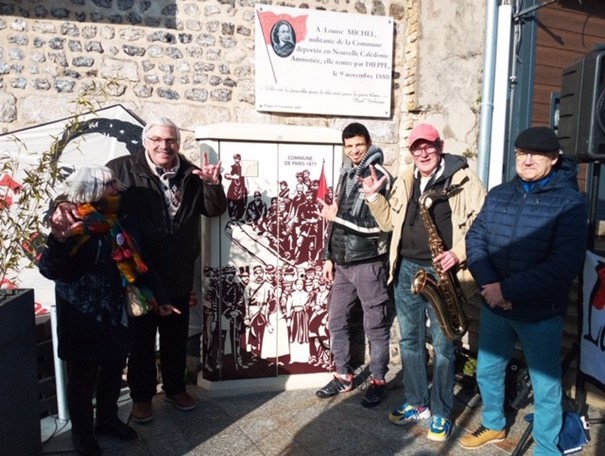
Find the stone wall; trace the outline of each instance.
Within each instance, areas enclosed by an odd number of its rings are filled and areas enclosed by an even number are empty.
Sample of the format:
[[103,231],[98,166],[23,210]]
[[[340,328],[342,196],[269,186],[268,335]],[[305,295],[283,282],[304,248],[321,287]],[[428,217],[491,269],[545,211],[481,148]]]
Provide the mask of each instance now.
[[[185,130],[184,151],[196,147],[190,134],[197,125],[220,122],[236,122],[324,126],[340,129],[352,119],[322,116],[261,113],[254,110],[254,0],[56,0],[52,2],[29,0],[5,0],[0,2],[0,132],[7,132],[74,114],[73,102],[85,91],[102,88],[105,95],[94,98],[101,105],[121,103],[144,119],[160,114],[170,117]],[[418,119],[430,118],[452,138],[453,153],[475,148],[477,117],[472,111],[480,90],[481,52],[484,7],[469,0],[445,4],[436,0],[316,0],[305,2],[262,2],[276,5],[352,13],[392,16],[395,21],[392,118],[388,119],[359,119],[368,125],[375,142],[385,147],[388,162],[395,170],[409,130]]]

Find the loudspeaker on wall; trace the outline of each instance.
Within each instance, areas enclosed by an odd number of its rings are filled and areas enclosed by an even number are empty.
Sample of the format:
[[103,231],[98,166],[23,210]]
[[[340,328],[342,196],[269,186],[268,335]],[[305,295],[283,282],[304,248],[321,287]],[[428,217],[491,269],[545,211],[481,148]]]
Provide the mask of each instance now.
[[558,132],[559,141],[564,152],[580,162],[600,161],[605,159],[605,45],[600,45],[577,62],[563,70],[559,117]]

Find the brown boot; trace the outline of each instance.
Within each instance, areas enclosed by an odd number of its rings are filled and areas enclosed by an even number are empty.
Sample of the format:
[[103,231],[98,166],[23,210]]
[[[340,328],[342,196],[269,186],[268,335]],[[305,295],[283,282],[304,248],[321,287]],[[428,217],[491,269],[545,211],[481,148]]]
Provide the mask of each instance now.
[[182,411],[189,411],[195,409],[197,404],[195,398],[185,391],[185,392],[178,393],[171,395],[165,394],[165,400],[171,403],[178,409]]
[[147,423],[153,420],[154,416],[153,411],[153,407],[151,402],[134,402],[132,407],[131,416],[133,421],[140,424]]

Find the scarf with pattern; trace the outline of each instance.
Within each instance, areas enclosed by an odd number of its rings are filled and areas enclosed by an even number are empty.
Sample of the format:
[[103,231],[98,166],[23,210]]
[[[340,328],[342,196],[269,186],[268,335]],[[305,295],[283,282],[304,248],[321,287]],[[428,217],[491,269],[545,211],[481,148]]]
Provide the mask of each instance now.
[[134,283],[139,275],[144,274],[148,269],[147,265],[142,260],[139,249],[131,235],[118,223],[118,216],[120,205],[120,196],[106,198],[94,203],[83,203],[76,206],[77,212],[83,223],[73,230],[76,240],[69,254],[74,255],[83,244],[94,234],[109,234],[112,240],[112,248],[111,257],[115,262],[121,276],[124,285]]

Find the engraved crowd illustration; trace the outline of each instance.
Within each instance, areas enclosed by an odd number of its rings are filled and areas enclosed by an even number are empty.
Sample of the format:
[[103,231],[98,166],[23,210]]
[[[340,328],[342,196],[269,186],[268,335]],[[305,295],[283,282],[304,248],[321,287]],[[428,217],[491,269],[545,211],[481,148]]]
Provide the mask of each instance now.
[[[249,233],[248,243],[262,244],[269,252],[269,261],[218,267],[204,266],[203,271],[203,291],[204,323],[202,368],[209,377],[218,369],[222,370],[223,378],[233,375],[240,377],[247,370],[256,374],[274,374],[275,369],[265,370],[276,365],[293,372],[328,370],[332,364],[329,352],[329,334],[327,326],[327,304],[330,286],[322,276],[322,251],[327,224],[321,221],[317,214],[319,208],[318,197],[332,202],[333,187],[327,187],[324,169],[313,180],[309,169],[300,169],[292,182],[279,180],[279,194],[265,198],[261,190],[251,190],[250,178],[243,176],[241,154],[236,153],[224,173],[227,201],[227,213],[223,216],[227,230],[244,229]],[[279,257],[281,266],[277,266]]]

